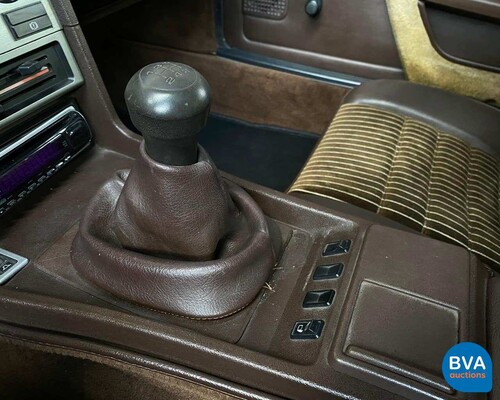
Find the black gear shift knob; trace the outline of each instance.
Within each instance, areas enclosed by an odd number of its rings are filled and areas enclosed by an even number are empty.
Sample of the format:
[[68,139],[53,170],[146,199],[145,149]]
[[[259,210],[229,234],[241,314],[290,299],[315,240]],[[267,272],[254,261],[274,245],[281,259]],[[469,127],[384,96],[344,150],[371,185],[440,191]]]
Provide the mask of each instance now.
[[197,153],[198,149],[197,136],[206,123],[210,105],[210,87],[202,75],[194,69],[184,64],[169,62],[159,62],[144,67],[131,78],[125,90],[125,98],[132,122],[144,137],[146,150],[149,156],[160,163],[171,165],[189,165],[197,162]]

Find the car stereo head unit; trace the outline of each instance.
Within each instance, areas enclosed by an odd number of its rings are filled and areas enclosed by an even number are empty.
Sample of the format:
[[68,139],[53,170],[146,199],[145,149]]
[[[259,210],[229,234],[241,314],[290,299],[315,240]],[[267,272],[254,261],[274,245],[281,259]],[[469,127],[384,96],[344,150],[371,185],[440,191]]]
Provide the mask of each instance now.
[[12,142],[5,145],[0,149],[0,215],[4,214],[17,203],[23,199],[52,176],[92,143],[92,135],[89,127],[83,116],[73,106],[69,106],[36,127],[20,136]]

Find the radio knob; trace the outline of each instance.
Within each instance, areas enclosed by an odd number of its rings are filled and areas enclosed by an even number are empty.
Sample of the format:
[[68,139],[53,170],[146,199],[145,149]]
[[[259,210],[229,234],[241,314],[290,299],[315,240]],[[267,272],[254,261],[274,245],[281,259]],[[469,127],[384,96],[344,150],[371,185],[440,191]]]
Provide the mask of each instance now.
[[88,143],[90,139],[90,134],[86,125],[83,120],[78,120],[69,125],[66,129],[65,133],[67,139],[69,143],[73,148],[77,149],[81,148],[84,144]]

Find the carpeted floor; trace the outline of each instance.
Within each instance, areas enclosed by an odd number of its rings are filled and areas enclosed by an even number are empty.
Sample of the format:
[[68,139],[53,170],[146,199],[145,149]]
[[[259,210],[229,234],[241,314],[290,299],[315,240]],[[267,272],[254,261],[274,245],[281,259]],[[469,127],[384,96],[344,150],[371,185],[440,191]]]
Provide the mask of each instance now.
[[244,179],[284,192],[292,183],[314,148],[319,137],[314,134],[287,129],[249,123],[215,114],[211,114],[207,125],[200,135],[200,143],[209,153],[219,169]]

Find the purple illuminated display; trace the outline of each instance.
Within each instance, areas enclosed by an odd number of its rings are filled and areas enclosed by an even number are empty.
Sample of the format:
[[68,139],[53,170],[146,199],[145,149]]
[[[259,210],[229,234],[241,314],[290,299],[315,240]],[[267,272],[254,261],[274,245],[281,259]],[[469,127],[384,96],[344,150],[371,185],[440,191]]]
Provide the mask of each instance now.
[[0,197],[5,198],[14,192],[22,185],[42,172],[56,160],[60,159],[65,152],[61,139],[47,144],[36,152],[25,159],[13,168],[0,177]]

